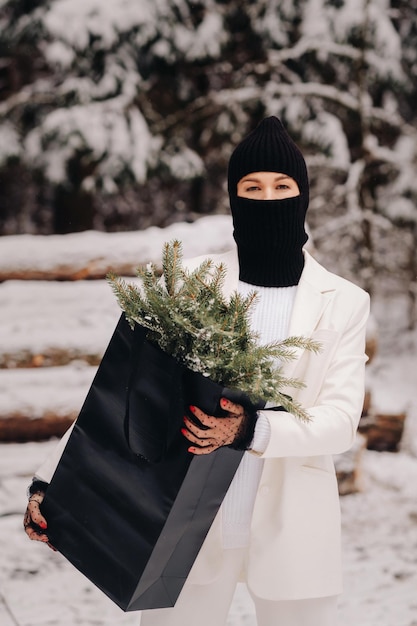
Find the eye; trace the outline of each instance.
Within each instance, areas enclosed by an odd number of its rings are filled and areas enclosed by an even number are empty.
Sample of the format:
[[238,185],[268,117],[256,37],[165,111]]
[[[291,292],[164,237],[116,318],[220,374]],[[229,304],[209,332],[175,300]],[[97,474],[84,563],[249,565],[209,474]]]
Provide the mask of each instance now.
[[260,190],[260,187],[257,185],[251,185],[245,188],[246,193],[247,192],[251,192]]

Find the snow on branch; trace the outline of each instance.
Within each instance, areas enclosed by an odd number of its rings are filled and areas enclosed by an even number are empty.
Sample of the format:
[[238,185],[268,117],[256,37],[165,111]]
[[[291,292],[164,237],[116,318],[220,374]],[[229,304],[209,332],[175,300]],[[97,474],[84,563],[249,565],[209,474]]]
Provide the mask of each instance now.
[[278,84],[274,82],[269,82],[267,87],[261,86],[253,86],[230,90],[224,90],[216,94],[213,94],[213,98],[220,104],[224,105],[232,101],[241,102],[247,102],[255,100],[264,100],[266,90],[269,96],[273,97],[282,95],[288,97],[305,96],[316,97],[333,101],[340,104],[346,108],[355,111],[359,111],[359,99],[332,86],[315,82],[291,84]]

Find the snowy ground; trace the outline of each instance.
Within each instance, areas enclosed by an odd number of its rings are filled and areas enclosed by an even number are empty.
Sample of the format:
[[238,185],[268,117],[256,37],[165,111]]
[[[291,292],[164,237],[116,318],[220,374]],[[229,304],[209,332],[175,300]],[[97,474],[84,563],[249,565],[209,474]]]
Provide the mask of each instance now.
[[[374,403],[385,412],[407,410],[406,430],[400,452],[396,454],[366,451],[363,461],[361,493],[342,497],[345,585],[345,592],[340,601],[340,626],[417,626],[417,393],[416,389],[417,337],[405,331],[404,302],[379,299],[374,305],[374,315],[378,322],[380,347],[368,375]],[[0,626],[117,626],[138,624],[138,614],[124,614],[61,557],[44,546],[27,540],[22,529],[22,518],[26,500],[25,491],[33,472],[56,443],[0,444]],[[108,287],[103,281],[71,283],[55,283],[10,281],[0,285],[0,325],[3,330],[0,352],[29,350],[41,352],[49,347],[84,348],[100,352],[105,346],[118,317],[118,311]],[[0,414],[20,409],[36,417],[46,405],[64,411],[79,407],[96,369],[77,362],[62,367],[25,370],[0,370]],[[227,626],[256,626],[253,610],[244,587],[238,587]],[[177,227],[176,236],[196,244],[188,224],[183,231]],[[24,257],[17,237],[15,245],[9,249],[8,256]],[[214,244],[209,236],[197,242],[200,253]],[[153,237],[148,232],[148,244]]]

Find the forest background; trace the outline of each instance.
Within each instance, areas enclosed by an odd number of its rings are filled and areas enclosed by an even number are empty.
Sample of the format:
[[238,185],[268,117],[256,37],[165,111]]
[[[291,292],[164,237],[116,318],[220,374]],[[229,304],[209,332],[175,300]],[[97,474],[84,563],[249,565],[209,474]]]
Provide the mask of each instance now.
[[199,0],[0,0],[0,235],[63,233],[86,230],[125,231],[194,220],[203,215],[227,213],[226,170],[232,147],[266,115],[279,115],[305,154],[311,178],[311,202],[307,220],[320,261],[374,294],[378,289],[407,295],[409,328],[416,326],[417,200],[417,0]]

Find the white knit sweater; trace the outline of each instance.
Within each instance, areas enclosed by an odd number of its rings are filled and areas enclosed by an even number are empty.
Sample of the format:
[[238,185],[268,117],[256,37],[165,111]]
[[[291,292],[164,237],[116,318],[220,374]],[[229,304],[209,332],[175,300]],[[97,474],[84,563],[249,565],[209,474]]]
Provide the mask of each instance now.
[[[245,547],[249,541],[250,525],[255,498],[263,467],[263,459],[246,452],[243,456],[242,460],[226,495],[221,508],[223,532],[223,547],[228,548]],[[240,294],[246,295],[255,289],[258,293],[259,299],[253,310],[251,322],[252,330],[258,333],[260,342],[264,344],[274,341],[279,341],[287,337],[294,300],[297,286],[280,288],[266,287],[258,287],[239,281],[238,290]],[[266,449],[270,434],[270,428],[268,419],[261,416],[257,422],[252,447],[255,451],[262,452]]]

